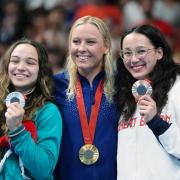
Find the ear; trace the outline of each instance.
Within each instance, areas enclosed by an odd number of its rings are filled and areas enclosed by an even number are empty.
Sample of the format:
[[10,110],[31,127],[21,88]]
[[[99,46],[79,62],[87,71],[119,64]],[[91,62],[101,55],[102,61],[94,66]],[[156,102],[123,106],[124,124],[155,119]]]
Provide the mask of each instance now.
[[156,49],[157,59],[157,60],[161,60],[163,56],[163,49],[160,47]]
[[106,49],[104,52],[105,56],[109,51],[109,49]]
[[104,55],[108,54],[109,50],[110,50],[109,46],[105,45],[104,50]]

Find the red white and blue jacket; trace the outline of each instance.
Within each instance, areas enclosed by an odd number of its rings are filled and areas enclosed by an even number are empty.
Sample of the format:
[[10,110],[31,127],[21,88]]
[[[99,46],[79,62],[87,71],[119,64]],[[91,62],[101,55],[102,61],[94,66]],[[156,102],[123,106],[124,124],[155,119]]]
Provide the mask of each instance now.
[[118,174],[118,180],[180,180],[180,115],[180,77],[178,77],[175,83],[171,89],[168,94],[168,101],[166,105],[163,109],[160,115],[156,115],[151,121],[146,124],[143,119],[144,118],[139,115],[138,106],[129,126],[125,125],[122,121],[123,117],[120,118],[118,129],[118,150],[117,154]]

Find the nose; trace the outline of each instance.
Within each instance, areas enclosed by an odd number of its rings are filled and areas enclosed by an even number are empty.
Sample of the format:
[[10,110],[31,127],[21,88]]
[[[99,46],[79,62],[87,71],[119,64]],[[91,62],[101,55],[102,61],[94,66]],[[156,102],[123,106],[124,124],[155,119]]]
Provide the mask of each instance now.
[[86,50],[86,46],[84,42],[80,43],[80,45],[78,46],[78,50],[81,51],[85,51]]
[[134,63],[138,62],[140,60],[136,57],[136,53],[134,51],[131,58],[131,62]]
[[19,62],[17,66],[17,69],[20,70],[24,70],[25,68],[25,64],[23,62]]

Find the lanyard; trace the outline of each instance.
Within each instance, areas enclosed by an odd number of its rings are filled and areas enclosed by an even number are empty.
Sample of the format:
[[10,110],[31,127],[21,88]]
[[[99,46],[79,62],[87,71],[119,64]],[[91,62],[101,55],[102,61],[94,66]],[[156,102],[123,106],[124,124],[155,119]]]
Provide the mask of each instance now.
[[86,144],[93,144],[95,131],[97,120],[100,104],[102,96],[103,90],[103,80],[100,81],[97,88],[95,95],[95,102],[93,106],[92,107],[89,124],[88,123],[85,107],[83,94],[82,91],[82,87],[79,78],[78,78],[76,86],[76,99],[79,113],[81,126],[84,140],[85,145]]

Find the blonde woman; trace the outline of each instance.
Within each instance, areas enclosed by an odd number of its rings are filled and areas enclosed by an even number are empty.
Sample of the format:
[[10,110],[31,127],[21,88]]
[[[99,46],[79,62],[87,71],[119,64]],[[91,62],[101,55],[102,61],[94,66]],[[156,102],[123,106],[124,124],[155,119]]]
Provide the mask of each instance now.
[[73,180],[82,179],[91,180],[95,179],[112,180],[116,180],[116,166],[117,132],[118,114],[116,106],[113,102],[114,88],[114,81],[113,77],[114,73],[111,51],[111,39],[109,31],[105,23],[101,19],[90,16],[85,16],[75,21],[70,31],[69,38],[69,48],[67,72],[62,73],[55,76],[56,94],[56,101],[61,112],[64,125],[63,135],[59,161],[56,168],[55,175],[55,179],[68,180]]

